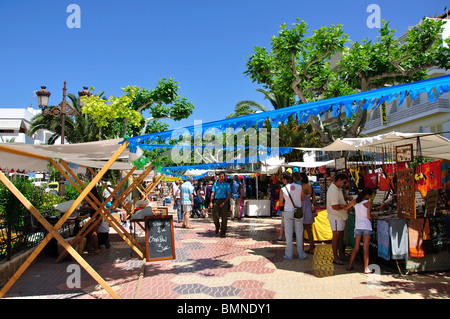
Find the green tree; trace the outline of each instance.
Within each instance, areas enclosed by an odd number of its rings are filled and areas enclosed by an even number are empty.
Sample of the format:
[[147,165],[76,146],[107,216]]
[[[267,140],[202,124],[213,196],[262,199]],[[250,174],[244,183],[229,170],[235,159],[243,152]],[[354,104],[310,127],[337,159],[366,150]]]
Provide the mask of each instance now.
[[[157,85],[151,89],[141,88],[137,86],[128,86],[123,89],[124,95],[117,97],[111,97],[107,100],[103,98],[93,96],[81,98],[84,103],[83,114],[89,114],[94,118],[98,126],[103,127],[116,126],[112,129],[116,136],[122,137],[126,135],[133,136],[167,129],[167,125],[159,121],[161,119],[170,118],[176,121],[189,117],[193,111],[194,105],[185,98],[178,95],[179,85],[173,78],[163,79],[159,80]],[[150,115],[146,120],[143,115],[147,111]],[[116,127],[121,126],[120,130]]]
[[[246,61],[246,70],[244,74],[271,91],[286,94],[293,91],[301,103],[350,94],[394,84],[410,82],[426,78],[427,67],[437,66],[448,69],[449,63],[449,49],[443,46],[439,35],[442,31],[444,20],[423,19],[419,25],[409,30],[403,43],[394,38],[394,30],[390,29],[385,21],[376,40],[350,43],[351,47],[347,48],[348,36],[343,32],[342,27],[333,25],[314,30],[310,36],[306,36],[308,29],[306,23],[298,19],[289,30],[284,23],[278,35],[272,37],[270,53],[266,48],[256,47],[253,54]],[[344,117],[342,113],[336,120],[342,137],[357,137],[363,128],[366,112],[358,106],[356,114],[350,119]],[[312,116],[307,120],[319,134],[321,144],[327,144],[333,141],[334,137],[318,116]],[[331,58],[342,52],[341,58],[336,67],[332,67]]]
[[[341,25],[332,25],[315,30],[307,37],[308,27],[306,23],[298,19],[289,30],[285,24],[281,25],[281,29],[278,35],[272,37],[271,42],[272,48],[270,52],[266,48],[256,47],[253,54],[247,58],[245,74],[253,80],[275,94],[286,97],[294,93],[298,99],[298,103],[306,103],[314,100],[353,93],[352,89],[339,79],[337,75],[332,69],[329,60],[333,55],[344,50],[344,45],[348,42],[348,37],[343,31]],[[328,134],[324,132],[321,142],[327,142]]]
[[[74,111],[73,115],[66,115],[65,120],[65,128],[64,132],[65,138],[69,143],[79,143],[99,140],[99,129],[92,117],[86,114],[82,114],[82,103],[79,97],[75,96],[74,94],[68,93],[67,95],[68,99],[67,103],[70,108]],[[30,130],[26,133],[31,136],[37,131],[41,129],[49,131],[53,133],[47,142],[49,144],[54,144],[57,139],[61,137],[61,132],[62,118],[61,114],[56,116],[51,111],[57,106],[49,106],[46,111],[36,115],[32,118]]]
[[[389,28],[389,22],[383,21],[383,26],[379,30],[379,34],[375,41],[367,40],[352,43],[351,47],[341,58],[338,64],[338,71],[341,77],[353,88],[362,92],[391,85],[412,82],[428,78],[427,70],[435,66],[448,69],[450,64],[450,52],[448,47],[443,46],[443,41],[440,36],[446,20],[424,18],[418,25],[408,30],[403,42],[394,37],[395,30]],[[362,130],[366,114],[358,107],[356,114],[346,131],[345,137],[357,137]],[[446,43],[450,43],[450,39],[446,39]]]
[[[287,123],[279,125],[279,146],[301,147],[319,147],[317,140],[317,134],[312,129],[311,125],[304,123],[298,124],[298,120],[294,117],[290,117]],[[256,90],[263,94],[265,99],[269,100],[274,109],[279,109],[290,106],[295,105],[295,96],[291,91],[291,95],[287,94],[274,93],[264,89],[260,88]],[[235,113],[230,115],[228,118],[255,113],[256,112],[252,107],[264,112],[268,109],[256,101],[250,100],[244,100],[237,103],[235,109]],[[298,160],[302,158],[303,152],[299,150],[294,150],[289,154],[284,155],[288,161]],[[271,127],[270,121],[265,121],[264,126],[268,131],[268,135],[267,140],[270,141]]]

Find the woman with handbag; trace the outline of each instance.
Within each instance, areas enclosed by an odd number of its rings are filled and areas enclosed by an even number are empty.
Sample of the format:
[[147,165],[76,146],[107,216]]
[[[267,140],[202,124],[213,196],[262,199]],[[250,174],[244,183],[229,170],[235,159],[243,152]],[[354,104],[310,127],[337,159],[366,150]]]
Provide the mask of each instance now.
[[314,243],[314,239],[312,229],[312,225],[315,221],[314,217],[316,217],[317,213],[312,205],[315,204],[315,194],[314,190],[310,184],[306,173],[302,172],[299,176],[300,181],[302,186],[302,191],[305,197],[305,198],[302,202],[302,207],[304,215],[303,222],[304,228],[308,234],[309,247],[305,252],[313,255],[315,246]]
[[[295,226],[296,238],[296,242],[299,259],[303,260],[307,257],[303,249],[303,215],[301,207],[301,203],[304,198],[301,185],[292,183],[292,175],[288,172],[283,172],[283,183],[285,186],[281,188],[280,196],[279,200],[280,204],[283,208],[283,217],[286,241],[286,246],[284,258],[290,260],[293,258],[293,230]],[[300,217],[296,215],[300,213]]]

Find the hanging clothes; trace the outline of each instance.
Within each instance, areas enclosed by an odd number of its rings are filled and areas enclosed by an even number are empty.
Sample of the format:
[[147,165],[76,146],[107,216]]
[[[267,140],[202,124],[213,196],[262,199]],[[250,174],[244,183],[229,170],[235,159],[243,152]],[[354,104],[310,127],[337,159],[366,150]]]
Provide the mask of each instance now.
[[377,230],[378,256],[386,260],[390,260],[390,253],[389,222],[385,220],[377,220]]
[[446,160],[442,160],[441,167],[442,181],[442,185],[444,189],[446,188],[450,188],[450,161]]
[[425,253],[423,247],[424,220],[422,217],[417,219],[408,219],[408,228],[409,250],[409,257],[421,258],[425,256]]
[[433,189],[436,190],[440,189],[442,186],[441,162],[440,160],[422,164],[421,163],[419,170],[421,174],[417,174],[421,177],[417,184],[417,187],[423,197],[426,197],[429,190]]
[[391,244],[392,259],[408,259],[408,249],[409,251],[408,242],[408,231],[406,219],[392,219],[388,222],[390,227],[389,230],[390,234]]

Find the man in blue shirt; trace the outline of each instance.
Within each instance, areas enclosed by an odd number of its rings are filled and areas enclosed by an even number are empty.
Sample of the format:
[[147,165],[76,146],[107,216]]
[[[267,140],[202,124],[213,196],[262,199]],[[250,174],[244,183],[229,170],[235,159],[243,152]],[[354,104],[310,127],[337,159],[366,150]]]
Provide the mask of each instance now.
[[231,191],[231,195],[230,202],[232,214],[232,219],[237,218],[241,221],[241,213],[240,206],[241,198],[243,198],[243,189],[241,183],[240,181],[239,183],[238,175],[235,175],[233,179],[230,184]]
[[[228,213],[230,205],[231,189],[229,184],[225,180],[225,173],[221,172],[219,175],[219,180],[213,185],[211,197],[210,207],[212,210],[213,220],[216,227],[215,233],[218,234],[220,229],[220,237],[226,237],[227,223]],[[222,223],[220,223],[219,218],[221,218]]]

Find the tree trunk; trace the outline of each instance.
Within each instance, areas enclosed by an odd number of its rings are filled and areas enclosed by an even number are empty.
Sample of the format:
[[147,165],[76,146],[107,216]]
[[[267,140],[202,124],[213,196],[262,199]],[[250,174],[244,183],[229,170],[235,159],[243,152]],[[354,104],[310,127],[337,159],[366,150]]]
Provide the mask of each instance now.
[[318,134],[319,132],[320,137],[319,141],[325,146],[333,142],[333,140],[329,133],[324,130],[323,124],[319,116],[313,115],[308,118],[308,122],[313,128]]

